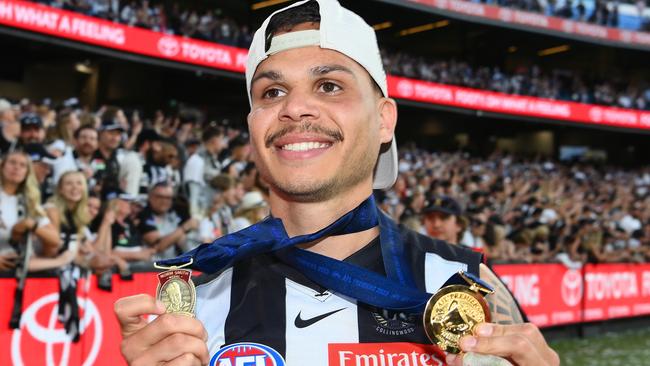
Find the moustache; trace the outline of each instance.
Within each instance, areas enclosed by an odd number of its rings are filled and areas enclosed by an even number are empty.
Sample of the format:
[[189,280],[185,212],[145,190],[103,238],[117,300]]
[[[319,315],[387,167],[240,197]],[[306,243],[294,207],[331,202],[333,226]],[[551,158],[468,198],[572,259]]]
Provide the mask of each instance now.
[[279,130],[273,133],[266,137],[265,142],[265,146],[268,148],[274,144],[276,140],[291,133],[315,133],[324,135],[338,142],[343,141],[343,136],[340,131],[316,125],[310,122],[304,122],[299,125],[293,125],[286,126]]

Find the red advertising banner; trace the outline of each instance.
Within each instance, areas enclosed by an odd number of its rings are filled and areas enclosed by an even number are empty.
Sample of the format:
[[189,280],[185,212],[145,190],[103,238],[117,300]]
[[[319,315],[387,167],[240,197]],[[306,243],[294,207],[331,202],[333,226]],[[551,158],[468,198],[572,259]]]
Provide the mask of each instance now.
[[607,27],[550,16],[546,16],[542,14],[477,3],[463,0],[408,0],[412,2],[464,15],[515,24],[527,27],[560,32],[590,38],[594,40],[603,40],[635,45],[650,49],[650,33]]
[[116,275],[113,280],[113,292],[100,291],[96,285],[96,279],[93,275],[89,282],[80,281],[77,294],[80,311],[80,342],[72,343],[57,318],[58,278],[28,278],[25,284],[23,310],[19,330],[12,330],[8,326],[13,305],[13,295],[16,282],[13,278],[0,278],[0,293],[3,294],[0,303],[0,365],[26,366],[77,365],[118,366],[126,364],[119,355],[121,339],[118,322],[113,313],[114,302],[121,297],[142,293],[154,294],[158,282],[155,273],[134,273],[134,281],[121,281]]
[[495,265],[494,270],[508,287],[526,313],[530,321],[541,327],[581,322],[581,313],[583,297],[583,282],[581,270],[570,270],[560,264],[534,264],[526,265],[514,264],[512,265]]
[[174,61],[238,72],[244,72],[247,55],[247,50],[189,38],[169,35],[140,28],[127,26],[69,11],[61,10],[44,5],[14,0],[0,0],[0,24],[103,47]]
[[[123,25],[91,17],[38,4],[15,0],[0,0],[0,24],[89,44],[172,61],[237,72],[244,72],[247,55],[247,50],[227,46]],[[636,110],[607,107],[531,97],[526,97],[433,83],[388,75],[389,94],[393,97],[416,101],[505,114],[619,127],[623,128],[650,129],[650,112]],[[459,0],[442,0],[446,4],[452,4],[459,9],[469,9],[475,6],[484,7],[486,6]]]
[[531,264],[529,265],[495,265],[494,269],[510,289],[517,299],[531,321],[541,327],[580,322],[597,321],[633,316],[650,315],[650,264],[611,264],[587,265],[579,270],[571,270],[559,264]]
[[513,95],[435,83],[393,76],[388,76],[388,92],[391,97],[411,100],[428,103],[507,114],[601,125],[626,128],[645,129],[650,129],[650,112],[561,101],[539,98]]
[[584,280],[585,288],[585,307],[584,320],[589,321],[650,314],[650,264],[641,265],[621,264],[608,264],[604,265],[587,265]]

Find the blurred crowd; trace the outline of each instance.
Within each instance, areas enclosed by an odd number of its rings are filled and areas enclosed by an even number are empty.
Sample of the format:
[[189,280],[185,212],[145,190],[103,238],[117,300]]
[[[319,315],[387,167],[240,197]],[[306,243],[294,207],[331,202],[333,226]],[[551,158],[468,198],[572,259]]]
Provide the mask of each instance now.
[[650,84],[646,81],[640,80],[634,84],[626,80],[617,80],[612,78],[597,80],[587,80],[574,71],[554,70],[549,74],[545,73],[536,65],[528,67],[521,66],[516,71],[509,73],[496,66],[492,67],[471,65],[467,62],[454,60],[436,60],[429,57],[418,57],[401,52],[381,51],[385,69],[390,74],[445,84],[449,84],[510,94],[521,95],[560,100],[644,110],[650,110]]
[[247,25],[238,23],[235,19],[224,13],[222,9],[208,5],[202,10],[188,9],[186,4],[170,1],[128,0],[32,0],[36,2],[45,4],[55,7],[109,20],[127,25],[150,29],[154,31],[183,36],[239,47],[248,48],[252,40],[252,32]]
[[650,31],[650,17],[646,11],[648,4],[647,0],[610,1],[604,0],[565,0],[561,1],[553,0],[471,0],[478,2],[485,3],[527,11],[541,13],[550,16],[555,16],[572,20],[586,22],[609,27],[623,27],[621,23],[620,6],[626,3],[634,5],[635,11],[634,16],[640,18],[636,23],[635,30]]
[[[614,78],[590,79],[580,76],[578,72],[566,70],[554,70],[545,74],[537,65],[523,66],[509,73],[497,66],[472,65],[468,62],[455,60],[435,60],[430,57],[421,57],[397,51],[383,49],[382,53],[385,69],[390,74],[434,82],[462,86],[511,94],[643,110],[650,110],[650,84],[644,80],[630,82],[629,78]],[[247,25],[239,24],[218,8],[207,8],[202,11],[186,8],[177,2],[169,2],[142,0],[35,0],[52,6],[151,30],[190,37],[233,46],[247,48],[252,40],[252,33]],[[498,3],[501,5],[531,10],[540,7],[536,0],[516,0]]]
[[[29,262],[29,270],[59,269],[70,264],[100,275],[99,287],[110,289],[113,272],[128,280],[134,268],[149,268],[153,260],[172,257],[218,237],[241,229],[268,216],[267,189],[250,158],[250,146],[244,126],[233,127],[229,121],[214,122],[193,114],[155,112],[145,118],[136,111],[127,113],[119,107],[107,106],[91,112],[71,99],[56,107],[48,100],[37,104],[24,99],[15,103],[0,99],[0,271],[12,270],[20,261],[27,237],[32,237],[34,255]],[[401,148],[400,175],[393,189],[376,193],[381,206],[397,220],[419,232],[483,251],[491,261],[539,262],[558,261],[574,266],[587,262],[640,261],[650,260],[650,169],[631,171],[586,164],[565,165],[548,160],[523,160],[506,154],[475,158],[463,153],[433,153],[406,146]]]
[[571,267],[579,267],[584,263],[621,262],[644,262],[650,260],[650,168],[645,168],[634,171],[585,163],[566,164],[547,159],[524,159],[498,153],[488,157],[473,157],[465,153],[432,153],[412,147],[402,147],[400,155],[400,176],[392,190],[380,194],[382,207],[413,229],[450,242],[468,246],[484,252],[490,262],[560,262]]

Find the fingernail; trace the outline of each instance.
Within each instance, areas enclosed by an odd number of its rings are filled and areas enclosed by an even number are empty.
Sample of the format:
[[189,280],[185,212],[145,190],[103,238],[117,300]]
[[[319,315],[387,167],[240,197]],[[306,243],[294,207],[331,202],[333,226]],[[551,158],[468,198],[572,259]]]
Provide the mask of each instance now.
[[485,323],[487,324],[482,324],[477,327],[476,330],[477,335],[484,336],[489,336],[493,333],[493,329],[494,327],[490,324],[489,324]]
[[475,347],[477,343],[477,339],[475,337],[469,336],[470,337],[466,337],[461,340],[461,348],[465,351],[467,351],[473,349],[473,347]]
[[156,305],[157,309],[161,312],[165,312],[166,311],[166,307],[162,301],[158,300],[156,300]]
[[453,364],[457,357],[457,355],[451,353],[446,356],[446,363],[449,365]]

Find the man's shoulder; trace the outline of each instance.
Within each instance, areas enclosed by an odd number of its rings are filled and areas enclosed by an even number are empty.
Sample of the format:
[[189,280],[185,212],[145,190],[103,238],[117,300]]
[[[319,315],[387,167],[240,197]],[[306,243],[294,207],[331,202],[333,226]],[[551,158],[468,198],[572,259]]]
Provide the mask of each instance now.
[[404,242],[409,250],[425,253],[433,253],[447,260],[461,260],[465,262],[469,261],[479,263],[482,261],[482,254],[475,252],[469,248],[458,245],[450,244],[444,241],[427,236],[400,225],[399,228],[403,238]]

